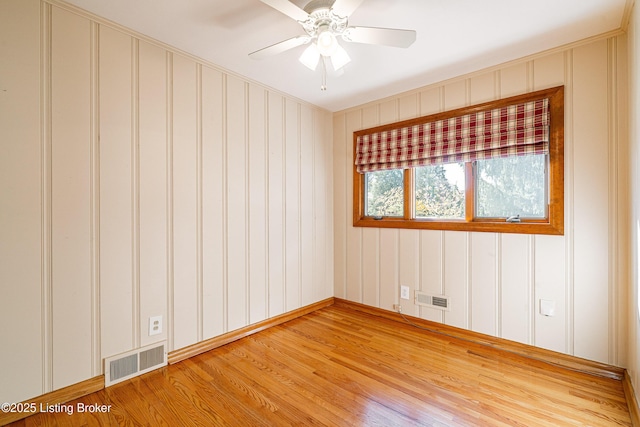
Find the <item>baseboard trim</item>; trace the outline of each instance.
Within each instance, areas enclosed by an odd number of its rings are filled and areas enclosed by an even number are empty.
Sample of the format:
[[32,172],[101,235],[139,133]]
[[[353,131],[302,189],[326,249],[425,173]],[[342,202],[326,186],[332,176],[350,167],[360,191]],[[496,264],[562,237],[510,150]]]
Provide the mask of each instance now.
[[625,395],[633,427],[640,427],[640,408],[638,402],[631,379],[628,371],[625,371],[623,382],[622,380]]
[[[561,367],[594,375],[622,381],[625,375],[626,369],[569,355],[517,342],[459,328],[411,316],[405,314],[406,317],[419,326],[427,328],[435,332],[484,345]],[[335,305],[367,313],[373,315],[405,323],[407,323],[399,313],[338,298],[335,298]]]
[[[41,404],[44,406],[49,405],[64,404],[97,391],[104,389],[104,375],[100,375],[92,378],[34,398],[26,400],[21,403],[28,404],[34,404],[38,412]],[[0,411],[0,426],[2,426],[26,418],[34,413],[29,412],[13,413]]]
[[192,357],[214,349],[269,328],[308,314],[319,309],[330,306],[334,304],[334,297],[329,298],[318,302],[262,321],[224,334],[168,353],[168,364],[174,364]]

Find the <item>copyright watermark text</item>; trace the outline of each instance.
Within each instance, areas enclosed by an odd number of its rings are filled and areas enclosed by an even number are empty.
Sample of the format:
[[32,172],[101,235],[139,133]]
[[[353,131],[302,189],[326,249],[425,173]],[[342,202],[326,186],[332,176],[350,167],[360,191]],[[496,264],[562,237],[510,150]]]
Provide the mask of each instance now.
[[112,405],[102,404],[88,404],[79,402],[81,403],[69,404],[25,403],[2,403],[0,406],[0,411],[4,413],[21,413],[25,414],[48,413],[65,413],[68,415],[72,415],[75,413],[107,413],[111,411]]

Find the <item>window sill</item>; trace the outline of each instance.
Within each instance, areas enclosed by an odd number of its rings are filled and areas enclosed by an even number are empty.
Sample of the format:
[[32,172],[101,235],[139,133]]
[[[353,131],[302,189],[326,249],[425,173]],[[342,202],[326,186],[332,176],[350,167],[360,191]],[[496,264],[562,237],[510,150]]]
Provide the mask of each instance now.
[[564,233],[563,227],[547,222],[532,222],[508,223],[501,221],[473,221],[469,222],[462,220],[445,220],[413,219],[409,220],[402,218],[396,218],[386,217],[382,219],[375,219],[371,217],[354,219],[353,227],[362,227],[385,228],[441,230],[475,232],[515,233],[522,234],[563,235]]

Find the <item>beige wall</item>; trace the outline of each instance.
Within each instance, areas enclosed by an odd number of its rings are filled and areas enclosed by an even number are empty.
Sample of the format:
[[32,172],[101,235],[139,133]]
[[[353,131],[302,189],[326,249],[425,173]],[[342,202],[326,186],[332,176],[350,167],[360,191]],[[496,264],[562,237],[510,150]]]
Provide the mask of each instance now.
[[[628,367],[637,391],[640,387],[640,334],[638,306],[640,195],[640,141],[638,137],[638,11],[633,11],[629,34],[631,121],[626,123],[626,36],[615,37],[528,59],[334,114],[310,106],[65,6],[34,0],[0,0],[0,59],[0,88],[0,356],[0,402],[26,399],[102,373],[101,358],[167,338],[173,350],[333,295],[388,309],[397,301],[399,284],[452,296],[452,311],[444,313],[403,303],[404,311],[444,323]],[[424,231],[354,229],[351,225],[351,132],[358,129],[561,84],[567,88],[566,233],[563,237]],[[559,313],[550,319],[537,314],[540,298],[557,300]],[[165,334],[147,337],[147,317],[164,315]],[[625,143],[630,128],[631,154]]]
[[[12,402],[29,398],[102,374],[102,358],[167,338],[171,351],[332,296],[333,270],[331,114],[231,74],[121,28],[94,19],[72,7],[33,0],[0,0],[0,285],[0,402]],[[165,333],[150,338],[147,333],[149,316],[164,315]]]
[[631,155],[629,157],[631,169],[631,187],[630,191],[632,208],[630,221],[631,233],[631,271],[629,297],[628,363],[627,368],[633,383],[638,401],[640,401],[640,128],[639,124],[640,116],[640,83],[639,79],[640,71],[640,12],[636,1],[631,15],[628,34],[629,46],[629,73],[630,79],[629,101],[630,111],[629,115]]
[[[451,311],[445,312],[414,305],[412,300],[401,300],[403,312],[451,325],[599,361],[622,365],[626,364],[627,239],[627,200],[628,176],[626,142],[626,35],[592,42],[518,61],[493,69],[427,87],[334,114],[334,134],[335,296],[390,310],[399,300],[399,285],[435,294],[444,294],[451,298]],[[352,228],[352,131],[559,85],[565,85],[565,145],[566,219],[564,236],[520,235],[443,231]],[[556,301],[556,315],[548,318],[539,314],[539,299]]]

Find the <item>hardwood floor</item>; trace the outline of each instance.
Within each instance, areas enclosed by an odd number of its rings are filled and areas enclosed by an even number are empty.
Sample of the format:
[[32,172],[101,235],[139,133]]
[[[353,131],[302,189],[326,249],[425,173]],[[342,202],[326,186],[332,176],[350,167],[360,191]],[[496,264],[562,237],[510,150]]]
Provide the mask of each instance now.
[[[41,413],[11,424],[17,426],[79,425],[230,426],[350,426],[630,426],[631,422],[621,381],[601,375],[594,375],[440,333],[436,333],[336,304],[200,355],[100,391],[66,404],[75,413]],[[107,413],[78,413],[79,404],[112,405]]]

